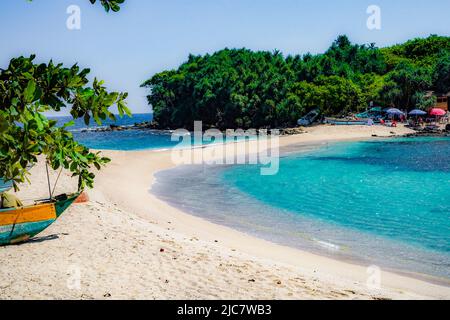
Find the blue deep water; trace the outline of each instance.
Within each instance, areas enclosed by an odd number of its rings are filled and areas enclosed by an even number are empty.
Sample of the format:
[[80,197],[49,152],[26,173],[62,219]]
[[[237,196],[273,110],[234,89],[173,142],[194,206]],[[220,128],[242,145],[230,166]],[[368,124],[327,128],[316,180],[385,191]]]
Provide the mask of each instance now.
[[[161,150],[179,147],[182,140],[182,136],[175,136],[176,140],[172,141],[172,133],[168,131],[154,130],[144,129],[146,130],[137,130],[133,129],[122,131],[105,131],[107,132],[96,131],[93,129],[106,128],[113,124],[119,126],[130,127],[137,123],[150,122],[153,118],[153,114],[135,114],[131,117],[126,117],[121,118],[117,117],[116,121],[106,120],[99,127],[94,121],[87,127],[82,119],[75,120],[75,125],[68,128],[74,136],[75,140],[92,149],[132,151],[137,150]],[[58,125],[62,125],[72,120],[72,117],[58,117],[52,118],[58,121]],[[190,145],[198,145],[199,143],[208,144],[215,143],[215,141],[196,141],[192,133],[191,138]],[[228,138],[232,141],[240,141],[244,137],[236,137],[234,138]]]
[[[100,127],[93,122],[87,127],[82,119],[78,119],[73,126],[67,129],[73,133],[76,140],[90,148],[108,150],[122,150],[127,151],[134,150],[157,149],[163,149],[172,147],[177,145],[177,142],[171,142],[171,135],[167,132],[152,130],[132,130],[108,132],[95,132],[91,129],[97,129],[101,127],[108,127],[112,124],[122,126],[131,126],[137,123],[147,122],[152,120],[152,114],[136,114],[131,117],[126,117],[120,118],[118,117],[116,121],[106,120]],[[61,124],[71,121],[71,117],[59,117],[55,119]]]

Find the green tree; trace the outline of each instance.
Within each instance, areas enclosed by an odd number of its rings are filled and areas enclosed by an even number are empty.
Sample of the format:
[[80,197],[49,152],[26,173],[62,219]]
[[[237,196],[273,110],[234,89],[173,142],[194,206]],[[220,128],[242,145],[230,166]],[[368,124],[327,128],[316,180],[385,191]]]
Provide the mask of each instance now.
[[29,58],[21,57],[12,59],[7,69],[0,69],[0,177],[7,181],[13,181],[17,190],[18,184],[27,181],[30,167],[37,163],[40,155],[45,156],[50,166],[55,170],[63,168],[68,170],[79,179],[79,189],[93,186],[95,175],[91,168],[99,169],[111,160],[98,153],[93,153],[87,148],[75,141],[71,133],[66,129],[74,123],[68,123],[62,127],[58,126],[56,121],[50,120],[43,113],[49,111],[59,111],[65,107],[69,107],[71,115],[75,119],[83,118],[87,124],[93,118],[99,125],[103,119],[109,118],[114,120],[115,116],[109,110],[111,106],[116,105],[121,116],[130,113],[125,103],[127,93],[107,92],[102,81],[94,80],[91,87],[88,86],[88,69],[81,70],[77,65],[67,68],[52,62],[45,64],[34,64],[34,55]]
[[388,48],[379,49],[373,44],[358,45],[353,43],[345,36],[339,36],[324,54],[309,54],[284,57],[279,51],[269,52],[255,52],[245,49],[226,49],[202,56],[189,56],[188,60],[175,70],[165,71],[155,75],[142,85],[149,89],[148,102],[153,106],[155,119],[164,128],[192,127],[195,120],[202,120],[206,126],[213,126],[221,128],[279,127],[296,125],[297,119],[312,109],[320,109],[324,115],[341,115],[366,109],[371,100],[380,105],[408,108],[428,103],[419,94],[438,87],[441,92],[447,90],[449,74],[450,37],[431,36],[425,39],[416,39]]
[[381,95],[386,84],[386,76],[373,73],[368,73],[366,74],[359,74],[355,80],[355,82],[361,90],[361,97],[362,101],[361,102],[363,106],[368,106],[372,102],[378,105],[384,105],[382,100]]
[[[89,69],[81,70],[76,64],[70,68],[64,68],[61,63],[56,65],[51,61],[47,64],[34,64],[35,55],[28,58],[22,57],[12,59],[7,69],[0,69],[0,177],[6,181],[12,181],[16,190],[19,184],[28,180],[29,171],[32,166],[38,162],[38,157],[42,155],[46,157],[46,161],[55,170],[63,168],[72,172],[73,176],[78,177],[78,186],[81,191],[86,187],[93,187],[95,175],[92,171],[92,167],[100,170],[103,165],[107,164],[110,160],[99,153],[91,153],[89,149],[75,141],[72,135],[67,129],[73,122],[68,123],[63,126],[57,126],[57,121],[49,120],[43,113],[47,111],[59,111],[63,108],[70,107],[73,119],[83,118],[87,125],[92,118],[99,124],[107,118],[115,120],[115,115],[109,110],[113,105],[117,106],[120,116],[131,114],[125,103],[128,94],[116,92],[108,93],[103,85],[103,81],[94,80],[89,88],[87,77]],[[117,12],[124,0],[99,0],[107,12],[111,10]],[[97,0],[89,0],[93,5]]]
[[408,62],[420,66],[434,66],[438,57],[440,56],[442,52],[450,52],[450,37],[443,37],[435,35],[430,35],[429,37],[422,39],[423,38],[418,38],[410,40],[405,43],[386,48],[381,50],[385,57],[389,70],[393,69],[401,62]]
[[320,109],[324,115],[345,115],[353,111],[360,111],[366,107],[363,102],[362,93],[360,89],[352,80],[343,78],[336,76],[329,77],[321,77],[315,83],[321,87],[321,104]]
[[384,98],[385,103],[389,105],[404,109],[413,107],[413,96],[417,93],[425,90],[433,85],[432,76],[432,69],[428,67],[422,67],[416,66],[403,60],[396,68],[387,75],[387,83],[383,90],[382,94]]
[[434,96],[425,94],[427,93],[422,92],[418,92],[413,95],[412,99],[415,108],[427,111],[436,104],[437,100],[438,99]]
[[435,87],[438,92],[442,93],[446,93],[450,92],[450,53],[446,53],[448,54],[443,55],[437,62],[435,69]]
[[212,126],[222,128],[246,127],[254,125],[260,127],[275,125],[284,125],[286,119],[277,117],[277,108],[286,97],[288,85],[292,82],[294,76],[282,55],[278,52],[252,52],[246,49],[238,50],[225,49],[212,55],[198,56],[190,56],[187,62],[181,65],[177,70],[167,71],[157,74],[141,86],[150,88],[151,92],[148,96],[148,101],[153,107],[155,118],[161,127],[181,127],[192,128],[194,120],[202,120],[206,126]]

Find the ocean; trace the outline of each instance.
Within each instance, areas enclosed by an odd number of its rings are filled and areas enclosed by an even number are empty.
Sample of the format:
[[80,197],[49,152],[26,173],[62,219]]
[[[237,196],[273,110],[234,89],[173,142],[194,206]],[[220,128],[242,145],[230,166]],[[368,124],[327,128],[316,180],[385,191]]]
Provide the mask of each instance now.
[[[117,121],[105,120],[100,127],[94,121],[87,127],[82,119],[75,120],[75,125],[68,128],[77,141],[91,149],[132,151],[135,150],[165,150],[179,146],[181,141],[181,136],[174,135],[169,131],[153,130],[147,129],[143,130],[135,129],[120,131],[95,131],[98,129],[110,127],[112,124],[117,126],[130,127],[143,122],[149,122],[153,120],[153,114],[134,114],[133,117],[125,117],[121,118],[117,117]],[[190,145],[216,143],[215,139],[210,140],[196,141],[192,134]],[[72,117],[55,117],[51,119],[58,120],[58,125],[62,125],[72,120]],[[242,141],[243,137],[228,138],[237,141]]]
[[[152,121],[154,115],[150,114],[135,114],[131,117],[126,117],[121,118],[117,117],[117,121],[114,122],[108,119],[99,126],[92,120],[90,126],[86,126],[83,119],[76,120],[74,126],[68,128],[73,134],[75,139],[84,145],[92,149],[113,150],[123,150],[127,151],[134,150],[157,149],[162,149],[174,147],[178,142],[171,141],[171,133],[154,130],[131,130],[108,132],[94,132],[95,129],[106,128],[113,124],[119,126],[133,126],[134,124]],[[53,117],[61,125],[70,121],[72,117]]]
[[[450,279],[450,138],[398,138],[353,142],[342,142],[323,145],[296,146],[282,149],[279,174],[272,176],[262,176],[258,165],[217,166],[196,166],[182,167],[158,173],[152,192],[164,200],[193,214],[209,220],[267,240],[333,257],[369,265],[375,264],[393,270],[431,275]],[[169,149],[179,144],[172,141],[170,133],[153,130],[137,130],[106,132],[92,132],[97,126],[87,128],[82,121],[77,121],[76,125],[70,128],[77,140],[91,148],[113,150]],[[131,118],[119,119],[116,125],[130,126],[136,123],[152,120],[152,114],[138,114]],[[58,119],[61,124],[71,119],[62,117]],[[106,121],[103,126],[109,126],[112,122]]]
[[399,139],[333,143],[325,146],[319,145],[311,152],[311,146],[285,149],[282,153],[279,174],[272,176],[261,176],[259,167],[250,165],[181,167],[157,174],[157,183],[152,190],[158,197],[193,214],[207,219],[271,241],[333,257],[349,260],[369,266],[374,264],[389,269],[431,275],[450,279],[450,138],[422,138],[406,139]]

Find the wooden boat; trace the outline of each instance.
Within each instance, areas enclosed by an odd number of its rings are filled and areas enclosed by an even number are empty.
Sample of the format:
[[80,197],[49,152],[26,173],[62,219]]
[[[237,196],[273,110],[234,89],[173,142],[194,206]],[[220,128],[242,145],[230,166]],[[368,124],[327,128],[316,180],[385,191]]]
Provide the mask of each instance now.
[[0,246],[22,243],[37,235],[46,229],[60,217],[63,213],[78,197],[79,193],[71,195],[64,195],[57,197],[52,200],[45,201],[32,206],[0,210]]

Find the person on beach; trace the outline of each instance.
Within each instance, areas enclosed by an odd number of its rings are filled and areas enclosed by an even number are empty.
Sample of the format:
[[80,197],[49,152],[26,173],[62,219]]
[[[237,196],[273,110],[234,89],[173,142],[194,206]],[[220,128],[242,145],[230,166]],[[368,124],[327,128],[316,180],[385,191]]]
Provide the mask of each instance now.
[[3,193],[0,196],[0,209],[7,209],[23,207],[23,205],[20,199],[14,195],[13,194]]

